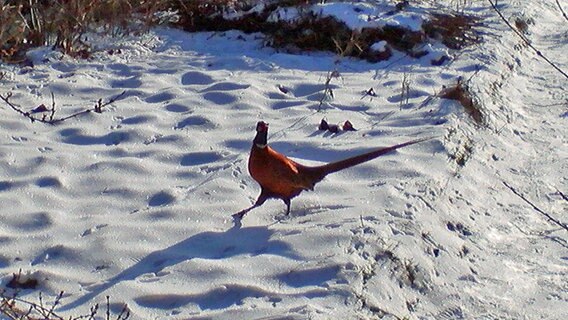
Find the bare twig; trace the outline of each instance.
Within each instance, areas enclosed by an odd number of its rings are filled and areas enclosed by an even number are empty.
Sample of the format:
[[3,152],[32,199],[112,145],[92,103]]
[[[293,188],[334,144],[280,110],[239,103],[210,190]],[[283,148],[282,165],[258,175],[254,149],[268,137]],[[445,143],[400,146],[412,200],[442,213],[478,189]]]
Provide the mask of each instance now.
[[102,113],[102,109],[107,106],[113,103],[123,96],[126,92],[127,91],[123,91],[123,92],[116,96],[112,98],[107,102],[106,103],[102,103],[102,99],[98,100],[96,105],[93,108],[82,111],[60,119],[53,120],[50,124],[54,124],[73,118],[92,112]]
[[559,1],[560,0],[556,0],[556,2],[563,16],[567,21],[568,19],[568,17],[566,13],[563,9]]
[[370,99],[372,100],[373,97],[377,97],[377,95],[375,91],[374,92],[374,88],[371,87],[370,89],[366,90],[363,94],[361,98],[361,100],[368,96],[372,97]]
[[130,316],[130,310],[129,310],[127,305],[125,304],[122,309],[121,311],[118,315],[117,320],[127,320]]
[[[30,113],[28,112],[23,111],[19,106],[12,103],[8,100],[12,97],[12,93],[10,92],[9,92],[5,95],[7,96],[4,96],[0,94],[0,99],[1,99],[9,106],[15,111],[20,114],[26,117],[30,117]],[[32,122],[36,120],[34,119],[33,119]]]
[[528,204],[536,211],[548,218],[548,220],[552,221],[553,222],[567,231],[568,231],[568,226],[557,219],[553,217],[539,208],[533,203],[520,193],[513,187],[508,184],[507,182],[503,181],[503,184],[508,188],[516,195],[526,202]]
[[106,320],[110,320],[110,298],[107,294],[106,299]]
[[534,50],[536,54],[540,57],[565,77],[568,78],[568,74],[559,67],[553,62],[542,54],[542,52],[532,45],[530,41],[520,32],[514,27],[511,24],[503,15],[496,5],[492,0],[488,0],[492,7],[495,11],[508,27],[516,33],[527,45],[529,47]]
[[99,308],[99,304],[96,304],[90,308],[90,312],[92,312],[87,316],[86,316],[88,320],[94,320]]
[[39,292],[39,298],[38,296],[39,302],[39,306],[36,307],[36,308],[41,315],[45,318],[48,318],[45,311],[46,309],[44,306],[43,301],[43,297],[41,292]]
[[402,85],[401,92],[399,109],[402,110],[403,106],[407,106],[409,101],[410,89],[411,81],[409,77],[408,73],[404,72],[401,85]]
[[56,111],[55,106],[56,106],[55,101],[54,94],[55,93],[51,92],[52,104],[52,106],[49,118],[51,122],[52,121],[53,121],[55,114],[55,109]]
[[[38,303],[31,302],[17,297],[18,291],[8,296],[4,290],[0,290],[0,318],[5,315],[8,319],[19,320],[62,320],[66,319],[73,320],[93,320],[101,318],[98,314],[99,310],[99,304],[96,304],[91,307],[88,314],[66,318],[64,318],[56,313],[54,310],[59,305],[63,295],[63,291],[57,296],[55,302],[49,307],[44,304],[42,296],[40,294]],[[125,304],[120,312],[116,316],[116,320],[127,320],[130,316],[130,312],[127,305]],[[106,302],[107,308],[104,320],[111,320],[110,300],[108,297]],[[24,309],[17,306],[17,303],[28,307]]]
[[64,291],[60,291],[59,295],[56,298],[54,302],[50,308],[49,307],[47,315],[49,316],[54,315],[54,311],[57,306],[59,305],[64,293]]
[[568,201],[568,196],[562,192],[557,188],[556,189],[558,194],[566,201]]
[[56,107],[55,100],[53,93],[52,94],[52,106],[50,110],[45,110],[50,112],[49,116],[44,115],[40,118],[35,116],[30,112],[25,111],[18,105],[10,101],[13,93],[9,92],[5,95],[0,95],[0,99],[4,101],[11,108],[18,113],[29,119],[33,122],[39,122],[47,124],[54,125],[63,121],[83,115],[91,112],[102,113],[102,109],[108,106],[116,101],[124,95],[127,91],[123,91],[123,92],[104,103],[99,99],[96,104],[92,108],[81,111],[62,118],[55,118]]
[[321,111],[323,104],[328,96],[334,99],[334,95],[333,90],[330,84],[333,78],[337,78],[340,77],[340,73],[336,70],[328,72],[324,86],[324,91],[322,96],[319,102],[317,110],[318,112]]

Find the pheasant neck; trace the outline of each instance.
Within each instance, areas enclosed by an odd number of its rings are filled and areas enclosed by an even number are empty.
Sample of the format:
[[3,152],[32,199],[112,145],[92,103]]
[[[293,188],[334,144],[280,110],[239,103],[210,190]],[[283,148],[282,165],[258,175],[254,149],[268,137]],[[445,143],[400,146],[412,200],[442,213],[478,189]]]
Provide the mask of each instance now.
[[258,131],[253,141],[254,145],[258,147],[259,148],[265,148],[267,145],[267,131]]

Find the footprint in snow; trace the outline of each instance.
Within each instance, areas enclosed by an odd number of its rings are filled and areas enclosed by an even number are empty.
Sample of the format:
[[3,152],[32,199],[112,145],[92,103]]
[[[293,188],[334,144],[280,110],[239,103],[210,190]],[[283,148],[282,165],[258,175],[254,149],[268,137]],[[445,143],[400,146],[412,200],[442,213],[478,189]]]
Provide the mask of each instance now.
[[106,68],[111,70],[115,75],[122,77],[128,77],[137,76],[141,74],[142,68],[138,66],[131,66],[126,64],[118,63],[112,63],[114,64],[109,64],[105,66]]
[[60,188],[62,185],[61,181],[56,177],[41,177],[35,181],[36,186],[43,188],[51,187],[56,188]]
[[222,153],[214,152],[191,152],[193,153],[188,153],[183,156],[180,162],[181,166],[194,166],[212,163],[223,159]]
[[284,283],[289,286],[295,288],[299,288],[313,286],[325,286],[326,282],[337,280],[342,268],[340,265],[331,265],[329,266],[322,267],[300,270],[294,270],[282,273],[275,276],[278,281]]
[[161,191],[149,197],[148,205],[151,207],[165,206],[174,203],[176,199],[174,195],[169,192],[165,191]]
[[177,123],[174,129],[184,129],[185,127],[192,126],[202,126],[206,128],[204,129],[211,129],[215,127],[215,125],[208,119],[204,117],[200,116],[190,116],[186,118]]
[[242,90],[246,89],[250,87],[250,85],[244,84],[240,84],[232,82],[220,82],[213,85],[202,90],[201,91],[201,92],[205,92],[226,91],[231,91]]
[[155,94],[148,97],[144,100],[148,103],[160,103],[172,100],[176,98],[177,97],[175,93],[169,92],[161,92],[156,94]]
[[14,216],[11,220],[7,220],[3,221],[3,224],[21,231],[24,232],[30,232],[48,229],[53,225],[53,220],[48,212],[37,212],[35,213],[27,213],[21,214]]
[[111,87],[114,88],[124,88],[133,89],[138,88],[142,86],[142,82],[139,76],[134,76],[126,79],[114,80],[113,79],[110,83]]
[[205,73],[196,71],[191,71],[186,73],[185,73],[182,77],[181,81],[183,85],[208,85],[213,83],[214,79],[210,76]]
[[231,104],[235,103],[238,99],[239,98],[237,94],[221,92],[217,91],[211,91],[213,92],[208,92],[203,95],[203,98],[215,104],[220,105],[224,105]]
[[191,110],[189,107],[181,104],[176,103],[172,103],[167,105],[166,104],[165,109],[168,111],[174,113],[183,113],[190,112]]
[[137,115],[139,116],[135,116],[124,119],[121,122],[121,124],[128,125],[133,125],[142,124],[150,122],[156,118],[155,116],[141,115]]
[[59,135],[61,136],[64,143],[75,145],[117,145],[123,142],[131,140],[132,134],[127,132],[117,131],[111,132],[107,134],[99,136],[92,136],[84,134],[81,129],[75,128],[70,128],[59,131]]

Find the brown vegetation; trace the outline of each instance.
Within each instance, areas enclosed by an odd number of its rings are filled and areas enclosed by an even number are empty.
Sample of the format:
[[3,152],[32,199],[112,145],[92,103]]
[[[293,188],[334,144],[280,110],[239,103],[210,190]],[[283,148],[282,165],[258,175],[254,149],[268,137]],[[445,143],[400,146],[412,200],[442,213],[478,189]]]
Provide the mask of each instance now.
[[98,33],[102,32],[112,36],[122,35],[142,31],[155,23],[158,19],[155,13],[170,1],[115,0],[107,1],[83,0],[15,0],[3,2],[0,6],[0,59],[10,62],[22,62],[26,51],[32,47],[45,46],[51,46],[73,57],[88,58],[91,53],[91,49],[85,37],[89,32]]
[[423,30],[428,37],[440,40],[445,45],[449,48],[458,50],[481,41],[479,33],[474,29],[479,23],[477,18],[463,14],[445,14],[435,13],[431,15],[431,19],[423,24]]
[[448,87],[443,88],[441,92],[438,95],[438,97],[457,101],[463,106],[465,111],[469,114],[476,124],[481,125],[485,124],[485,117],[481,109],[481,105],[474,97],[467,83],[458,78],[458,80],[455,85]]
[[[474,28],[478,23],[477,19],[463,14],[432,14],[430,20],[425,22],[421,31],[415,31],[401,26],[386,26],[374,28],[365,28],[359,31],[352,30],[345,24],[332,17],[324,17],[307,10],[299,10],[300,15],[294,21],[273,21],[268,18],[275,15],[278,9],[290,6],[304,6],[315,1],[285,0],[272,3],[259,12],[250,10],[252,6],[242,1],[213,0],[208,2],[192,2],[176,8],[180,14],[180,18],[176,26],[188,31],[216,31],[239,30],[246,33],[261,32],[267,36],[266,45],[287,51],[331,51],[343,56],[351,56],[374,62],[385,60],[391,57],[393,49],[404,52],[413,57],[418,58],[428,53],[419,49],[430,38],[439,40],[450,48],[458,50],[481,40]],[[388,44],[385,51],[379,52],[372,50],[371,45],[384,40]],[[223,13],[240,9],[245,13],[237,18],[224,18]],[[396,6],[395,10],[403,10],[407,7]]]
[[[418,49],[430,38],[438,39],[451,49],[460,49],[480,40],[474,28],[478,24],[476,19],[463,14],[432,14],[430,20],[425,22],[421,31],[415,31],[396,26],[388,26],[364,29],[359,31],[351,30],[348,26],[332,17],[323,17],[303,8],[318,1],[310,0],[285,0],[270,2],[260,10],[250,10],[261,1],[227,0],[183,1],[165,0],[154,1],[132,0],[112,0],[106,1],[84,0],[16,0],[4,2],[0,7],[0,59],[9,62],[22,62],[25,58],[25,52],[33,47],[48,45],[72,57],[89,58],[93,50],[87,40],[87,36],[92,33],[102,33],[112,36],[119,36],[147,31],[149,27],[163,22],[159,13],[176,12],[178,20],[172,25],[188,31],[214,31],[239,30],[247,33],[260,32],[266,34],[266,45],[287,51],[330,51],[345,56],[351,56],[374,62],[389,59],[393,50],[403,51],[413,57],[420,57],[427,53]],[[284,7],[299,7],[300,16],[293,21],[275,21],[268,18]],[[387,45],[383,51],[377,52],[370,47],[380,41],[386,41]],[[240,17],[226,18],[223,13],[242,12]],[[409,5],[393,7],[394,12],[408,9]]]

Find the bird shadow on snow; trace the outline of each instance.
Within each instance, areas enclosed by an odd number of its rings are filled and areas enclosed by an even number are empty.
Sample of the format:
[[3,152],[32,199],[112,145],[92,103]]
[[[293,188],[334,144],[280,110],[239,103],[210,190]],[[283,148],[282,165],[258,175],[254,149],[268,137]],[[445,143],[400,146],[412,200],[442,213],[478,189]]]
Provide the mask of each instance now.
[[138,277],[145,274],[156,274],[168,267],[194,259],[204,259],[215,260],[226,259],[240,255],[249,255],[254,256],[266,254],[280,256],[295,260],[302,260],[303,258],[292,250],[291,246],[283,241],[270,239],[274,232],[266,227],[247,227],[243,228],[239,221],[235,221],[234,227],[224,232],[205,232],[199,233],[169,247],[151,253],[135,264],[113,277],[99,284],[93,285],[87,288],[88,293],[67,304],[63,304],[58,310],[63,311],[74,309],[87,303],[108,289],[124,281],[134,280]]

